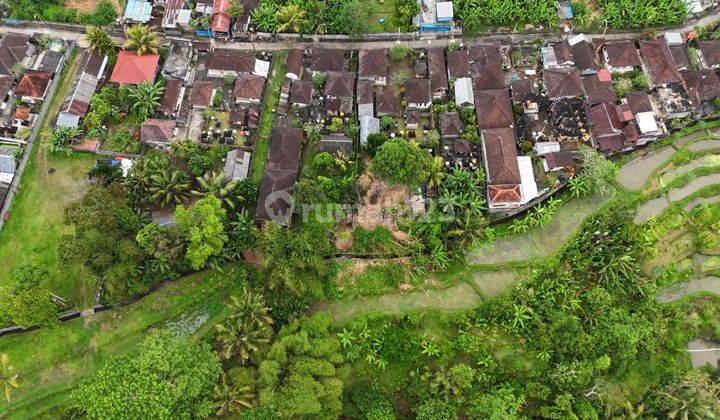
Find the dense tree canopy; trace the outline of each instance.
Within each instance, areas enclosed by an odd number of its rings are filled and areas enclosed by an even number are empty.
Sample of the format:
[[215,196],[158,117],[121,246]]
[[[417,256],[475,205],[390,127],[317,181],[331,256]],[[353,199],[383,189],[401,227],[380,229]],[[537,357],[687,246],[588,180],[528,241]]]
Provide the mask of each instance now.
[[374,159],[373,158],[371,169],[384,179],[392,183],[399,183],[414,187],[425,180],[427,171],[430,165],[430,157],[426,151],[422,150],[417,146],[403,139],[396,138],[382,144],[378,149]]

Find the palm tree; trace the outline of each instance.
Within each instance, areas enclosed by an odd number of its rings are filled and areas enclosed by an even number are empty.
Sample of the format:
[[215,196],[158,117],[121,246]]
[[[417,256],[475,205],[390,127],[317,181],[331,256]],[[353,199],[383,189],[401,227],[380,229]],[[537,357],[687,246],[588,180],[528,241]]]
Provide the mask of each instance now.
[[306,13],[299,5],[293,4],[289,4],[279,8],[275,14],[278,20],[278,24],[276,28],[276,32],[288,32],[299,33],[306,22]]
[[9,356],[4,353],[0,357],[0,379],[3,383],[5,396],[7,401],[10,402],[10,398],[13,390],[18,388],[17,379],[19,375],[14,373],[14,368],[9,363]]
[[158,54],[159,49],[158,48],[159,44],[158,35],[156,32],[152,31],[145,25],[136,25],[129,27],[124,31],[127,39],[123,45],[123,49],[128,50],[136,51],[138,55],[153,54]]
[[190,196],[190,183],[187,174],[181,171],[171,169],[170,167],[151,176],[151,185],[149,191],[151,200],[163,206],[182,203]]
[[67,156],[72,154],[71,142],[80,135],[80,130],[76,127],[60,126],[51,131],[49,130],[45,132],[45,135],[50,137],[40,145],[42,148],[47,150],[51,153],[65,153]]
[[244,289],[240,296],[231,296],[231,301],[228,305],[230,316],[221,324],[215,325],[219,334],[217,338],[221,348],[220,352],[221,358],[228,359],[234,356],[238,358],[241,364],[245,364],[253,354],[257,353],[262,346],[270,343],[272,334],[271,324],[274,322],[268,314],[269,310],[266,306],[262,296]]
[[255,395],[250,386],[242,386],[236,387],[229,383],[226,372],[220,376],[220,381],[213,391],[213,407],[217,416],[225,416],[231,413],[237,413],[243,408],[252,408]]
[[168,168],[166,160],[153,158],[157,155],[148,155],[135,161],[126,179],[125,184],[126,189],[133,197],[137,202],[145,204],[150,195],[150,191],[152,186],[152,176]]
[[241,180],[234,180],[227,183],[223,172],[208,172],[202,177],[197,179],[199,186],[198,190],[193,191],[194,195],[202,197],[208,194],[212,194],[222,202],[226,206],[231,209],[236,209],[242,199],[233,192]]
[[428,186],[432,189],[437,188],[445,175],[444,170],[444,161],[441,156],[437,156],[432,159],[428,168],[427,175],[427,180]]
[[98,27],[88,27],[86,31],[86,39],[89,45],[88,50],[96,50],[100,53],[107,55],[112,55],[115,51],[115,45],[113,41],[106,31]]
[[165,89],[163,86],[162,81],[157,81],[156,83],[144,82],[130,88],[129,97],[133,102],[131,109],[137,114],[139,123],[145,121],[148,117],[154,113],[156,108],[160,105],[162,94]]

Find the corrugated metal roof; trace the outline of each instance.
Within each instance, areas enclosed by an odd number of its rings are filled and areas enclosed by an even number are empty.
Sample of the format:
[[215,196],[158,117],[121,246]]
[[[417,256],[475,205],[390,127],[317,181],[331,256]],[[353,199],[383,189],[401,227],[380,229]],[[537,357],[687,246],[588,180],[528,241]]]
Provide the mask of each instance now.
[[124,19],[144,23],[149,22],[152,10],[152,3],[148,1],[134,0],[128,0],[125,11],[124,15]]

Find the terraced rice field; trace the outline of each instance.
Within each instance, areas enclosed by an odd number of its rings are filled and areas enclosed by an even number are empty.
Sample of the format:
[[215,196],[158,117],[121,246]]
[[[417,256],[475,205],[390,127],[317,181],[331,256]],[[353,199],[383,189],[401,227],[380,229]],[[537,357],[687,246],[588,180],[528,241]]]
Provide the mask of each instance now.
[[712,276],[706,276],[708,277],[697,278],[690,281],[681,283],[674,285],[663,291],[657,296],[657,301],[664,303],[673,302],[688,295],[700,292],[705,292],[714,293],[720,295],[720,277]]

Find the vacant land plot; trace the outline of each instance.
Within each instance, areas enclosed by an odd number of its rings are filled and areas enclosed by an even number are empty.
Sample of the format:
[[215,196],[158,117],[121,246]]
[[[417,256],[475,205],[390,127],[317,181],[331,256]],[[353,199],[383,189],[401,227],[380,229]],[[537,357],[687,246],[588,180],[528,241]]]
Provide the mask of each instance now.
[[[101,0],[65,0],[64,6],[68,8],[72,8],[78,10],[78,13],[93,13],[96,9]],[[120,15],[122,15],[124,11],[124,7],[122,7],[119,0],[109,0],[113,5],[115,7],[115,11]]]
[[[192,326],[196,336],[202,335],[207,329],[205,325],[213,325],[222,315],[225,299],[234,292],[237,282],[232,279],[233,269],[226,269],[226,273],[201,272],[181,279],[164,287],[132,305],[64,323],[54,328],[44,328],[33,332],[8,336],[0,338],[0,347],[3,353],[7,353],[19,376],[19,389],[13,393],[12,404],[7,404],[4,398],[0,400],[0,418],[60,417],[46,411],[68,400],[70,391],[79,380],[96,370],[112,356],[132,349],[152,328],[161,326],[174,327],[186,331],[179,323]],[[190,315],[206,323],[198,329],[199,323],[189,317]]]

